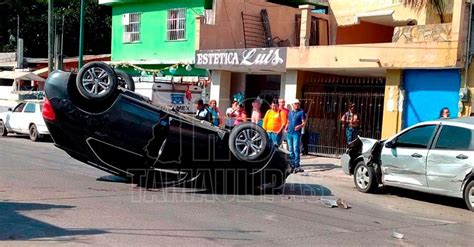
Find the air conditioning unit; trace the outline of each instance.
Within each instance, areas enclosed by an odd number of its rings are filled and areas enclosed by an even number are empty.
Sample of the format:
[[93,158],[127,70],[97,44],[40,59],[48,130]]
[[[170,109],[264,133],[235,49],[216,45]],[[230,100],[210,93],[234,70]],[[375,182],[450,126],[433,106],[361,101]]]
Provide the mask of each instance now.
[[129,25],[130,21],[130,14],[126,13],[128,14],[123,14],[122,17],[122,25]]

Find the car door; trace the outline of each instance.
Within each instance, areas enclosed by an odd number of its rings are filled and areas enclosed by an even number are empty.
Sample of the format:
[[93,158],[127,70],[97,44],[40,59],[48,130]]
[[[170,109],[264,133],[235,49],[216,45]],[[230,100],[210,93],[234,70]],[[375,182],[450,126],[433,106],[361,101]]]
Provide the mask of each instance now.
[[16,132],[21,132],[20,125],[22,118],[22,113],[26,103],[20,103],[14,108],[10,116],[9,123],[12,130]]
[[23,111],[23,113],[20,119],[21,119],[19,124],[20,128],[21,131],[24,132],[29,133],[29,125],[30,123],[34,123],[35,121],[36,104],[32,103],[27,103]]
[[427,163],[427,179],[429,188],[434,190],[439,193],[456,196],[462,196],[461,187],[464,178],[472,169],[472,165],[474,161],[474,131],[470,128],[445,124],[440,127],[441,129],[431,150],[429,151]]
[[387,143],[382,150],[381,156],[384,181],[387,185],[402,185],[414,187],[427,187],[426,172],[426,163],[428,152],[428,148],[430,145],[437,129],[437,124],[430,124],[428,125],[417,126],[403,132],[388,142]]

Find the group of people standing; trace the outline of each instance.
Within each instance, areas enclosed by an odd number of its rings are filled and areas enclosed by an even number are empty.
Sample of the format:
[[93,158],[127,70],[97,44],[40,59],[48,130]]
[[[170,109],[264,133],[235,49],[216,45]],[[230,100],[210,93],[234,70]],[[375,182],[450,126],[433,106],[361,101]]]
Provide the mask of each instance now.
[[197,111],[195,117],[200,120],[208,121],[215,126],[231,129],[244,122],[249,121],[260,126],[266,131],[271,142],[275,145],[280,146],[284,138],[286,139],[294,172],[303,172],[300,166],[300,159],[302,132],[306,124],[307,114],[302,110],[300,101],[296,99],[291,102],[291,110],[286,108],[286,103],[284,99],[273,100],[271,103],[271,108],[263,115],[261,111],[262,102],[259,98],[252,102],[252,113],[249,119],[243,104],[235,100],[230,107],[226,111],[224,116],[217,106],[216,100],[211,100],[207,107],[201,99],[195,102]]

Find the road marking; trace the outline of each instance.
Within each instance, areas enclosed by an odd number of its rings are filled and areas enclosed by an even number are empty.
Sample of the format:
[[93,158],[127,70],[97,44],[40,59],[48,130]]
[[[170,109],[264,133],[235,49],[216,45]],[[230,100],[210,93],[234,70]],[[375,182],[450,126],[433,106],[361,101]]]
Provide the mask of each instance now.
[[451,224],[457,224],[457,222],[442,220],[436,219],[426,218],[418,217],[414,217],[415,219],[419,219],[423,220],[432,221],[444,223]]

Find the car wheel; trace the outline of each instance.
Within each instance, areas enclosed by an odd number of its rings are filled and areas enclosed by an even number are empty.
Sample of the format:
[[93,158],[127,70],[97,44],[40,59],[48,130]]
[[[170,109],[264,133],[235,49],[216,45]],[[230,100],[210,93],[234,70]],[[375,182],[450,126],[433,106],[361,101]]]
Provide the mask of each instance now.
[[98,101],[106,100],[114,94],[116,90],[118,85],[118,81],[117,76],[113,69],[108,65],[102,62],[93,62],[89,63],[82,67],[77,76],[76,81],[76,85],[80,94],[85,98],[89,100]]
[[117,76],[118,82],[118,86],[131,91],[135,91],[135,84],[132,77],[130,75],[123,71],[119,70],[115,70],[115,72]]
[[464,190],[464,199],[467,206],[469,210],[474,211],[474,180],[471,180],[466,186]]
[[39,134],[37,128],[35,124],[32,124],[29,129],[29,135],[30,139],[34,142],[37,142],[39,139]]
[[257,125],[253,123],[242,123],[233,129],[230,135],[229,140],[229,146],[230,150],[234,156],[238,159],[242,161],[249,162],[260,161],[265,158],[268,153],[269,140],[267,134],[264,129]]
[[364,161],[360,161],[356,166],[354,172],[354,182],[357,189],[362,192],[367,193],[374,192],[378,185],[376,181],[374,168],[372,167],[367,166]]
[[7,136],[8,132],[5,125],[4,125],[3,121],[0,121],[0,136],[5,137],[3,136]]

